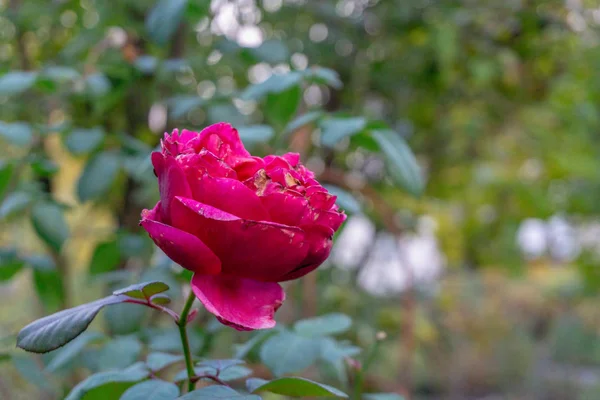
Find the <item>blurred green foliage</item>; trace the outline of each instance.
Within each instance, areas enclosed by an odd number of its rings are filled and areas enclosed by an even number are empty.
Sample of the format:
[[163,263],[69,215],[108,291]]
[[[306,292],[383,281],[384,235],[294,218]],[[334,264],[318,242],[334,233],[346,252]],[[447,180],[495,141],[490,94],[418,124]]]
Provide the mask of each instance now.
[[[593,304],[600,286],[596,256],[584,253],[574,269],[534,271],[523,261],[514,241],[521,220],[564,213],[577,221],[594,221],[600,210],[599,140],[600,78],[598,74],[600,7],[595,1],[517,0],[266,0],[74,1],[4,0],[0,6],[0,292],[7,300],[0,310],[0,335],[3,347],[13,347],[15,330],[36,317],[97,298],[136,281],[163,280],[171,286],[169,296],[179,302],[181,285],[190,277],[153,252],[153,245],[138,226],[140,210],[154,205],[158,195],[148,156],[164,132],[177,128],[199,129],[213,122],[228,121],[238,128],[243,141],[256,155],[296,150],[350,213],[365,212],[380,229],[402,234],[412,229],[419,214],[433,215],[439,226],[437,234],[451,270],[434,297],[418,294],[413,305],[369,296],[356,289],[354,273],[320,270],[316,284],[309,279],[295,285],[281,318],[291,321],[300,314],[344,312],[356,320],[347,338],[374,352],[373,377],[364,377],[370,392],[413,392],[416,398],[481,396],[495,392],[523,398],[595,398],[598,392],[598,313]],[[35,389],[58,397],[73,385],[68,373],[50,376],[71,361],[77,372],[129,367],[146,345],[155,354],[177,350],[179,338],[143,309],[122,303],[106,310],[102,330],[115,340],[83,335],[70,355],[39,360],[19,354],[12,356],[14,367],[0,366],[13,377],[17,371],[39,387],[33,389],[17,379],[0,379],[0,398],[16,384],[31,399]],[[275,373],[287,371],[277,353],[277,339],[285,344],[308,341],[286,330],[268,338],[259,333],[239,348],[236,357],[265,363]],[[249,337],[214,329],[203,315],[193,345],[199,354],[229,356],[232,342],[245,342]],[[337,357],[319,373],[337,384],[350,385],[339,354],[353,356],[357,347],[346,342],[324,341],[321,345]],[[376,347],[374,336],[379,329],[387,331],[390,340]],[[246,346],[271,340],[270,353]],[[369,159],[382,160],[385,171],[368,169]],[[132,362],[116,366],[114,353]],[[509,280],[497,270],[519,276]]]

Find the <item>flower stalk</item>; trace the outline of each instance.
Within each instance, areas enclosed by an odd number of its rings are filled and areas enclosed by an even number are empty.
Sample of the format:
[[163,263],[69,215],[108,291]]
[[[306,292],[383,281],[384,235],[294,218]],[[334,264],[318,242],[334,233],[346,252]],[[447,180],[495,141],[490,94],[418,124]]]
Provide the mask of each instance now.
[[188,379],[188,392],[194,391],[195,382],[194,378],[195,374],[193,366],[193,362],[188,337],[186,327],[188,321],[188,317],[195,298],[193,291],[191,291],[187,299],[183,309],[177,321],[177,324],[180,334]]

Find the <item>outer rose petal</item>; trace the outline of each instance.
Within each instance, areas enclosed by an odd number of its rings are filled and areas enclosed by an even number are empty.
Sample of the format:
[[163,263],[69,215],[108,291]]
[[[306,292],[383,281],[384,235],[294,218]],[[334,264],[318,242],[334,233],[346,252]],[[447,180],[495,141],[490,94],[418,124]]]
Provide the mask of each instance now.
[[191,197],[191,192],[184,173],[173,156],[166,156],[155,151],[151,156],[152,162],[158,179],[162,210],[161,214],[166,224],[171,222],[170,210],[172,201],[175,196]]
[[334,232],[332,229],[319,225],[312,226],[302,226],[306,233],[306,239],[310,244],[310,249],[307,256],[299,266],[292,271],[287,273],[281,277],[278,281],[285,281],[297,279],[307,274],[315,269],[319,266],[326,260],[330,253],[332,245],[332,237]]
[[164,251],[167,256],[183,267],[194,272],[206,274],[218,274],[221,269],[221,263],[218,257],[199,239],[193,235],[173,227],[151,219],[145,218],[152,215],[152,211],[145,210],[141,224],[159,248]]
[[225,178],[215,178],[208,175],[204,175],[196,180],[190,181],[192,192],[192,197],[197,201],[220,209],[241,218],[256,220],[258,221],[269,220],[269,214],[263,206],[258,196],[241,182],[237,180]]
[[208,275],[194,274],[191,283],[192,290],[208,311],[212,313],[223,323],[233,327],[238,330],[268,329],[275,326],[274,313],[281,305],[285,299],[285,293],[279,284],[271,282],[263,282],[224,275]]
[[275,282],[281,276],[299,266],[307,255],[309,246],[302,229],[272,222],[247,220],[238,217],[216,208],[188,198],[179,197],[173,204],[172,212],[175,225],[196,236],[203,242],[218,256],[221,261],[223,273],[266,282]]

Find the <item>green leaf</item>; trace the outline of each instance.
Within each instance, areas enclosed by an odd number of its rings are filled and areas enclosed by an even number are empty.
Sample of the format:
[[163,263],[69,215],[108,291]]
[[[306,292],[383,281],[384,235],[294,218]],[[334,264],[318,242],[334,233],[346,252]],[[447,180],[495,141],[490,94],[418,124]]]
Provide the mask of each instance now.
[[19,258],[15,249],[10,249],[0,248],[0,282],[5,281],[10,279],[23,268],[23,261]]
[[83,202],[99,198],[108,192],[116,177],[120,167],[120,161],[116,154],[106,152],[102,152],[90,159],[78,181],[77,188],[78,197]]
[[48,177],[54,175],[59,169],[58,164],[52,160],[42,156],[37,156],[31,161],[30,165],[33,171],[37,176],[42,177]]
[[328,191],[331,194],[337,197],[336,201],[337,205],[347,212],[353,214],[361,212],[361,206],[357,199],[349,192],[337,186],[331,185],[323,185]]
[[6,140],[14,145],[18,146],[23,147],[30,145],[32,141],[33,137],[33,132],[31,127],[28,123],[20,122],[8,123],[0,121],[0,136]]
[[290,332],[282,332],[268,339],[262,346],[260,352],[261,361],[272,371],[274,375],[279,376],[289,373],[300,371],[310,366],[318,359],[319,347],[318,343],[313,340]]
[[286,396],[297,397],[330,397],[332,396],[344,398],[348,397],[346,394],[333,387],[303,378],[295,377],[285,377],[266,382],[262,380],[249,379],[246,384],[250,392],[265,391]]
[[41,363],[37,362],[34,355],[27,354],[12,355],[12,364],[25,379],[27,381],[46,391],[53,392],[54,388],[52,383],[49,379],[48,375],[42,370]]
[[17,346],[27,351],[38,353],[45,353],[56,349],[66,344],[78,336],[85,331],[93,319],[104,306],[114,304],[120,303],[126,300],[126,297],[114,296],[110,296],[105,298],[73,308],[67,309],[32,322],[20,331],[17,337]]
[[31,197],[29,193],[25,192],[17,191],[18,192],[13,192],[7,195],[4,200],[0,206],[0,218],[5,218],[9,216],[20,212],[27,208],[31,202]]
[[5,74],[0,77],[0,95],[6,96],[7,95],[13,95],[21,93],[32,87],[35,83],[37,79],[37,72],[21,71],[12,71]]
[[294,86],[298,86],[302,79],[302,75],[299,73],[294,71],[286,74],[274,74],[264,81],[260,83],[251,85],[242,92],[240,98],[244,100],[255,100],[263,97],[270,93],[280,93]]
[[64,285],[59,271],[55,269],[34,269],[33,276],[34,284],[36,292],[47,312],[52,312],[61,309],[64,304],[65,296]]
[[199,366],[210,367],[216,369],[214,370],[222,371],[228,368],[236,365],[240,365],[245,363],[245,361],[237,359],[223,359],[221,360],[208,360],[202,361],[197,364]]
[[159,371],[171,365],[184,360],[183,355],[175,355],[167,353],[161,352],[153,352],[148,355],[146,363],[149,369],[155,372]]
[[52,353],[53,357],[46,367],[47,372],[56,372],[76,358],[84,349],[88,344],[101,338],[104,338],[102,334],[98,332],[84,332],[78,337],[63,347]]
[[181,400],[259,400],[261,399],[258,395],[242,394],[229,387],[218,385],[212,385],[190,392],[179,398]]
[[104,315],[104,320],[107,326],[108,331],[112,333],[112,334],[123,335],[131,334],[138,331],[141,327],[150,310],[146,307],[142,307],[138,305],[129,303],[125,303],[121,304],[117,304],[107,309]]
[[294,330],[299,334],[311,337],[318,336],[327,336],[342,333],[348,330],[352,324],[351,318],[344,314],[338,313],[332,313],[326,315],[299,321],[294,325]]
[[142,350],[142,345],[139,340],[132,336],[124,336],[122,337],[118,337],[108,342],[97,354],[98,369],[100,370],[121,369],[133,364],[138,358]]
[[188,112],[197,108],[205,104],[205,100],[200,97],[196,96],[178,96],[168,100],[169,109],[170,117],[174,119],[178,119],[184,117]]
[[66,147],[72,154],[79,155],[88,153],[98,148],[104,139],[105,135],[104,131],[99,127],[88,129],[81,128],[73,130],[70,134],[66,136],[65,143]]
[[165,305],[171,303],[171,300],[169,296],[165,294],[157,294],[153,296],[152,296],[150,300],[151,303],[159,305]]
[[54,203],[46,202],[42,202],[34,205],[31,214],[31,218],[34,228],[41,239],[54,250],[58,252],[70,235],[69,228],[64,217],[62,208]]
[[101,372],[90,376],[74,387],[65,400],[79,400],[92,398],[97,399],[117,399],[130,387],[134,384],[148,377],[149,372],[145,367],[143,363],[136,363],[130,367],[120,371],[115,371]]
[[396,393],[375,393],[373,394],[364,394],[363,397],[364,400],[403,400],[406,398]]
[[0,197],[8,187],[12,177],[15,168],[13,163],[6,161],[0,160]]
[[219,374],[219,378],[224,381],[231,381],[239,379],[244,378],[252,374],[253,372],[252,370],[244,366],[236,365],[226,369]]
[[187,0],[159,0],[150,12],[146,20],[146,28],[151,38],[158,44],[165,45],[178,28],[184,15],[184,12],[188,2]]
[[335,340],[331,338],[323,338],[320,342],[320,358],[326,361],[333,363],[344,359],[347,357],[353,357],[359,354],[362,350],[358,347],[344,341],[340,342]]
[[284,131],[284,135],[288,135],[294,132],[300,128],[308,124],[316,121],[320,119],[324,114],[323,112],[319,111],[311,111],[296,118],[287,125]]
[[158,62],[157,58],[152,56],[146,55],[142,55],[135,60],[134,64],[136,68],[145,74],[149,74],[153,73],[156,69]]
[[[181,341],[179,331],[176,329],[168,328],[170,329],[152,330],[149,331],[149,346],[152,351],[171,352],[181,352]],[[188,333],[188,337],[191,349],[193,354],[197,353],[202,347],[204,340],[203,336],[195,330],[190,330]]]
[[134,284],[122,289],[113,292],[114,295],[123,295],[139,299],[150,299],[153,295],[164,292],[169,290],[169,286],[165,283],[160,281],[152,281],[150,282],[146,282]]
[[321,143],[327,147],[333,147],[340,141],[346,137],[349,137],[357,134],[363,131],[366,126],[367,122],[364,117],[356,117],[352,118],[332,118],[323,120],[320,124],[321,132]]
[[92,256],[89,268],[89,275],[95,275],[100,274],[116,270],[121,261],[120,247],[115,239],[110,241],[101,243],[97,245]]
[[342,89],[343,85],[338,73],[332,69],[320,67],[312,67],[306,70],[305,69],[305,74],[309,80],[319,83],[325,84],[330,86],[336,89]]
[[179,397],[179,389],[175,384],[160,380],[151,380],[142,382],[131,387],[120,397],[120,400],[173,400]]
[[260,46],[253,48],[248,49],[251,54],[260,61],[266,62],[270,64],[275,64],[285,62],[289,59],[289,53],[288,49],[285,45],[281,40],[273,39],[263,41]]
[[235,349],[236,349],[235,354],[236,359],[242,359],[246,357],[254,348],[263,342],[269,337],[276,333],[276,330],[264,330],[257,333],[249,340],[242,344],[234,345]]
[[86,91],[90,96],[95,97],[101,97],[109,93],[111,89],[111,84],[109,79],[102,73],[95,73],[89,75],[85,80]]
[[90,262],[89,275],[97,275],[116,270],[121,262],[121,252],[118,244],[116,240],[110,240],[110,241],[98,244],[95,249]]
[[73,81],[77,79],[81,78],[80,73],[76,70],[72,68],[63,66],[51,66],[46,68],[42,72],[43,77],[51,79],[52,81],[63,82]]
[[376,140],[387,159],[390,172],[393,179],[403,188],[411,194],[415,196],[420,196],[424,189],[424,182],[420,168],[413,153],[402,137],[394,131],[388,130],[372,130],[371,135]]
[[269,122],[280,130],[283,130],[297,110],[301,97],[301,91],[300,86],[293,86],[286,90],[278,93],[268,93],[264,110],[265,115]]
[[250,146],[257,143],[265,143],[269,141],[274,135],[274,129],[267,125],[253,125],[255,126],[239,127],[237,129],[240,137],[246,146]]
[[[194,370],[194,375],[199,376],[205,374],[213,374],[214,372],[211,368],[205,367],[195,367]],[[172,380],[177,383],[187,380],[187,370],[183,369],[176,374]]]

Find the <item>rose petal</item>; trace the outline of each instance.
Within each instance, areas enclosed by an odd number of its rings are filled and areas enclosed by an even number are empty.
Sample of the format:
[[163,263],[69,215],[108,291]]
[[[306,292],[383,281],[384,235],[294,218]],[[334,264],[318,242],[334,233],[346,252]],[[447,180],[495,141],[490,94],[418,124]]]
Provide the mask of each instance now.
[[281,190],[279,191],[273,191],[260,197],[263,205],[271,217],[271,221],[292,226],[299,226],[305,214],[311,212],[311,210],[308,205],[308,201],[302,196],[299,196],[294,192],[286,190]]
[[246,150],[239,136],[238,131],[229,124],[225,123],[218,123],[209,126],[202,130],[199,135],[188,142],[188,146],[198,152],[204,148],[208,150],[216,155],[232,166],[235,166],[235,160],[240,157],[246,158],[250,157],[250,153]]
[[269,220],[269,214],[263,206],[258,196],[241,182],[237,180],[225,178],[215,178],[206,174],[190,182],[191,186],[193,199],[210,206],[217,207],[222,210],[241,218],[254,220],[258,221]]
[[148,233],[157,246],[172,260],[183,267],[194,272],[206,274],[218,274],[221,269],[221,263],[219,259],[200,239],[189,233],[185,232],[173,227],[148,218],[152,212],[147,212],[145,218],[142,219],[141,224]]
[[263,168],[265,164],[263,160],[259,157],[255,156],[239,160],[236,166],[236,170],[237,174],[239,180],[243,181],[251,177],[259,170]]
[[281,277],[278,281],[284,281],[297,279],[307,274],[315,269],[325,261],[331,252],[333,231],[332,229],[318,225],[312,226],[304,226],[302,227],[305,232],[306,241],[310,244],[310,249],[307,256],[299,266],[292,271],[287,273]]
[[266,329],[274,327],[276,323],[273,318],[275,312],[281,305],[285,299],[285,293],[279,284],[271,282],[263,282],[224,275],[210,275],[194,274],[191,283],[192,290],[208,311],[212,313],[223,323],[240,330]]
[[305,258],[309,247],[304,238],[304,232],[299,228],[270,222],[246,220],[216,208],[188,198],[177,197],[178,201],[174,202],[172,211],[176,226],[200,238],[221,260],[223,273],[263,281],[276,281],[278,277],[296,268]]
[[183,154],[178,157],[177,160],[179,164],[184,171],[189,182],[190,180],[196,179],[206,173],[214,177],[221,177],[236,178],[237,176],[236,171],[215,155],[206,149],[202,149],[199,153],[193,153]]
[[174,157],[162,154],[154,151],[151,156],[152,162],[158,179],[162,210],[162,217],[168,225],[171,221],[170,211],[172,199],[177,196],[191,197],[191,192],[184,173],[178,164]]

